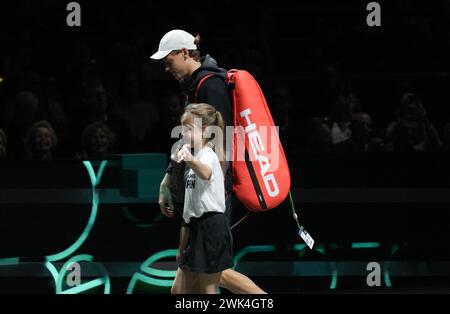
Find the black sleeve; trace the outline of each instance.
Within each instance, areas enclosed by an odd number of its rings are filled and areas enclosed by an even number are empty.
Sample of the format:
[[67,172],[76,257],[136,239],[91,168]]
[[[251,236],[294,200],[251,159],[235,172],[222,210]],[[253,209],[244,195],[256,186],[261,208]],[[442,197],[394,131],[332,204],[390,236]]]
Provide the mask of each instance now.
[[198,92],[198,101],[200,102],[209,104],[215,107],[221,113],[224,120],[225,126],[233,125],[232,120],[232,111],[230,97],[224,81],[220,78],[215,76],[209,78],[204,81],[200,88]]

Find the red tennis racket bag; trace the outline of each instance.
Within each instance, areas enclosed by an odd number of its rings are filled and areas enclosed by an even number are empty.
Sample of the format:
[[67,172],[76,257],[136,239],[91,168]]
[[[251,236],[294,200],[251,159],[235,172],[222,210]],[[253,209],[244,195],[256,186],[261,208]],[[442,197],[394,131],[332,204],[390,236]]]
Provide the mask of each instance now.
[[[238,199],[251,211],[266,211],[276,207],[285,200],[290,189],[290,175],[287,161],[279,138],[277,129],[260,86],[250,73],[244,70],[228,70],[226,82],[229,88],[230,95],[234,110],[234,126],[232,150],[233,191]],[[196,95],[203,82],[215,74],[211,74],[204,77],[197,86]]]
[[287,162],[277,129],[260,86],[249,72],[242,70],[229,70],[228,75],[228,83],[230,87],[230,94],[234,109],[233,159],[232,163],[233,175],[233,190],[237,198],[251,211],[266,211],[276,207],[285,200],[290,189],[290,174]]

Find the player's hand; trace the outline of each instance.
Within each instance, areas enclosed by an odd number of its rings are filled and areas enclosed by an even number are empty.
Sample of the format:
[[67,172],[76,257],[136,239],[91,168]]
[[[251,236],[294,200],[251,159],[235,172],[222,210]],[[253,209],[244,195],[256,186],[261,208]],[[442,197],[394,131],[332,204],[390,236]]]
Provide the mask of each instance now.
[[169,187],[165,184],[161,184],[160,187],[159,199],[158,204],[159,204],[161,213],[166,216],[170,218],[174,216],[174,207]]
[[177,253],[176,258],[177,264],[180,264],[182,258],[184,254],[184,249],[183,251],[179,250]]

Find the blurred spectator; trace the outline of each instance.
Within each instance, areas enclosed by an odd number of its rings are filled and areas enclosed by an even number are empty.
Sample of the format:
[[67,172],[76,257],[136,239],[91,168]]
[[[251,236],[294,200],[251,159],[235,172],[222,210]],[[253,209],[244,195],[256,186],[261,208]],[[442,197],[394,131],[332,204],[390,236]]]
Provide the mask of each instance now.
[[77,156],[86,159],[104,159],[108,158],[113,151],[115,143],[115,136],[114,134],[105,123],[99,122],[94,122],[85,128],[82,134],[81,142],[82,150],[81,155]]
[[333,150],[340,151],[348,151],[348,147],[352,133],[350,129],[350,125],[352,120],[352,108],[351,103],[348,98],[343,95],[339,95],[333,104],[332,109],[330,116],[330,129],[331,141],[333,145]]
[[408,152],[415,151],[433,151],[438,150],[443,146],[437,131],[428,118],[427,113],[420,99],[414,93],[404,93],[401,99],[400,106],[397,113],[397,120],[389,124],[386,133],[387,150],[392,151]]
[[354,115],[350,127],[352,134],[351,141],[354,151],[361,152],[378,152],[383,150],[383,142],[381,138],[375,134],[372,123],[372,119],[367,113],[363,112],[359,112]]
[[344,84],[341,75],[336,66],[321,66],[318,70],[316,77],[315,84],[313,88],[314,92],[314,101],[317,105],[311,110],[315,110],[311,113],[315,116],[325,116],[329,114],[329,105],[334,103],[339,95],[341,95],[344,88]]
[[101,82],[96,78],[92,78],[84,82],[84,90],[82,104],[81,102],[82,108],[75,108],[76,112],[74,114],[76,118],[75,123],[75,132],[80,138],[83,131],[90,123],[101,122],[107,125],[110,130],[117,136],[116,141],[116,147],[118,152],[123,153],[128,153],[134,150],[135,145],[135,141],[132,135],[128,124],[121,114],[113,101],[111,94],[107,91]]
[[143,90],[141,90],[141,83],[138,76],[135,72],[131,71],[124,75],[121,87],[120,100],[120,104],[121,110],[130,128],[132,134],[138,143],[142,142],[145,134],[146,128],[159,120],[157,108],[154,103],[143,98]]
[[[275,125],[279,127],[279,132],[280,138],[284,148],[285,152],[290,152],[293,147],[292,147],[295,143],[292,137],[295,135],[302,135],[300,134],[295,134],[297,129],[298,132],[303,125],[294,125],[292,122],[293,117],[292,106],[290,96],[290,92],[288,88],[283,86],[279,86],[274,89],[273,95],[270,100],[269,107],[273,115]],[[295,117],[297,120],[297,122],[305,117]]]
[[49,160],[53,158],[53,151],[55,150],[58,140],[54,130],[49,122],[42,120],[33,124],[28,133],[25,141],[29,160],[30,159],[41,160]]
[[49,121],[56,131],[60,138],[62,133],[67,133],[70,129],[70,121],[66,113],[66,110],[60,102],[58,101],[61,97],[57,84],[58,83],[55,78],[48,78],[47,83],[46,81],[45,91],[42,92],[40,99],[41,100],[40,107],[43,113],[42,115],[45,120]]
[[347,94],[347,98],[349,109],[352,113],[361,112],[361,107],[359,99],[357,95],[353,92],[350,92]]
[[34,93],[27,91],[23,91],[18,93],[8,105],[5,113],[6,119],[6,132],[9,138],[9,156],[14,159],[25,159],[28,157],[25,148],[25,141],[27,133],[34,123],[41,120],[38,100]]
[[328,118],[320,117],[315,117],[307,120],[307,125],[308,135],[307,140],[304,146],[299,148],[297,152],[316,153],[327,153],[331,152],[332,146],[330,130]]
[[171,139],[171,132],[174,127],[180,125],[180,118],[185,109],[178,91],[168,90],[162,96],[158,102],[159,115],[160,119],[155,123],[149,126],[146,131],[142,145],[142,150],[146,152],[150,152],[169,153],[173,144],[179,139],[177,138]]
[[57,100],[59,95],[56,84],[55,78],[47,78],[43,79],[39,73],[34,71],[27,71],[22,75],[21,90],[30,92],[34,94],[37,100],[40,119],[48,121],[58,133],[68,130],[68,118],[62,105]]
[[2,129],[0,129],[0,159],[6,159],[7,157],[7,139],[6,135]]

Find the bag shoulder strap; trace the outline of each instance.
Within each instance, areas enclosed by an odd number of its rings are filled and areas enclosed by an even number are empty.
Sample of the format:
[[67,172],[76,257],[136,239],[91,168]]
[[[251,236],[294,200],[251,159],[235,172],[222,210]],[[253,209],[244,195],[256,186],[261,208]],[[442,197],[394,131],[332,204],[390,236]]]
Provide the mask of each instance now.
[[198,93],[200,88],[207,79],[213,76],[215,76],[216,75],[211,73],[206,75],[201,79],[200,80],[197,85],[194,96],[194,102],[198,102]]
[[[234,69],[227,71],[227,76],[225,79],[225,83],[227,87],[229,90],[234,88],[234,82],[233,77],[236,72],[238,72],[238,70]],[[215,76],[220,77],[219,75],[213,73],[209,73],[202,78],[197,85],[194,95],[194,101],[197,102],[198,102],[198,94],[199,90],[204,82],[205,81],[211,77]]]

